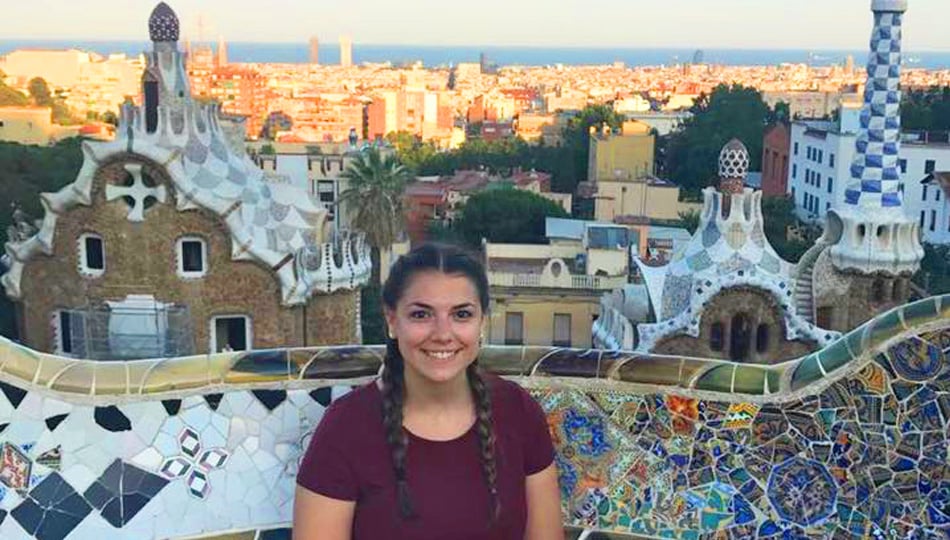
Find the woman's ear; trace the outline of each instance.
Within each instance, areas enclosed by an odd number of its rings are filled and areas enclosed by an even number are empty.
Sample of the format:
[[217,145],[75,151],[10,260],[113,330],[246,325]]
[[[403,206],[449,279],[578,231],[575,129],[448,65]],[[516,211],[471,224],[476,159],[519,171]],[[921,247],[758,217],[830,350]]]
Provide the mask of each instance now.
[[385,330],[387,336],[391,338],[394,336],[395,332],[396,315],[394,311],[387,307],[383,307],[383,311],[386,322],[387,327]]

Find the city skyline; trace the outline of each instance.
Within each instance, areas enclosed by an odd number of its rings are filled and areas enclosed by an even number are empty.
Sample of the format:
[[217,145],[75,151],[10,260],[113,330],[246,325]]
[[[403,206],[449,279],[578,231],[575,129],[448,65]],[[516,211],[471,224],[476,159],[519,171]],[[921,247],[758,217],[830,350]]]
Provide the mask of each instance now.
[[[523,0],[514,5],[498,0],[481,0],[473,10],[459,11],[457,4],[443,4],[425,0],[407,0],[397,3],[374,0],[356,0],[345,11],[281,0],[269,4],[267,17],[254,17],[257,27],[248,28],[249,10],[258,10],[260,5],[246,0],[173,0],[169,3],[182,19],[183,37],[213,41],[222,36],[229,41],[287,43],[308,41],[313,35],[330,44],[342,35],[351,36],[354,44],[573,47],[683,47],[737,49],[850,49],[866,47],[870,0],[836,0],[833,11],[822,0],[802,0],[794,7],[749,0],[672,0],[661,5],[635,6],[621,0],[600,0],[593,2],[567,2],[554,6],[535,0]],[[8,5],[0,33],[8,39],[120,40],[141,38],[141,14],[151,12],[156,0],[85,0],[81,5],[52,0],[38,0]],[[905,19],[905,51],[950,51],[941,26],[950,16],[950,3],[943,0],[911,0]],[[630,22],[605,26],[604,21],[626,21]]]

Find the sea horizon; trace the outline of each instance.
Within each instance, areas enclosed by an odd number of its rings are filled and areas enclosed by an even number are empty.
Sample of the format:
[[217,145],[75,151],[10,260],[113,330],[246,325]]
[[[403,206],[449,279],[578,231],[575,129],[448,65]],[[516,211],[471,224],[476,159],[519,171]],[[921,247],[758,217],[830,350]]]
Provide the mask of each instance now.
[[[424,45],[370,44],[354,43],[353,58],[355,63],[389,63],[400,65],[422,62],[425,67],[441,67],[466,62],[478,62],[481,54],[485,54],[489,62],[502,66],[606,65],[621,62],[630,67],[674,65],[693,62],[700,55],[701,63],[738,66],[764,66],[784,64],[807,64],[817,67],[844,64],[849,55],[853,57],[856,66],[864,66],[868,50],[800,49],[759,49],[643,47],[592,47],[520,45],[514,46],[488,46],[468,45],[446,46]],[[152,47],[148,40],[90,40],[0,39],[0,56],[18,49],[77,49],[102,55],[117,54],[136,56]],[[309,63],[309,43],[281,42],[236,42],[226,42],[229,61],[235,63]],[[950,69],[950,51],[905,51],[904,58],[906,67],[933,69]],[[339,62],[339,47],[337,43],[320,44],[320,64],[332,65]]]

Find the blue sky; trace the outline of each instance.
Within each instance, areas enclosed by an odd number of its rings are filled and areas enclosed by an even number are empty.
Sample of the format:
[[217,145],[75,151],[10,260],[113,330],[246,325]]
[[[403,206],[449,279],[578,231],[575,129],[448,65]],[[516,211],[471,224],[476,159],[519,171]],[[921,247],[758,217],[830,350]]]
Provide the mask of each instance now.
[[[866,49],[871,21],[869,0],[481,0],[475,2],[459,0],[170,0],[188,35],[197,36],[200,18],[207,40],[222,35],[230,41],[304,42],[313,34],[325,43],[335,42],[341,34],[351,35],[355,43],[446,45],[499,45],[793,49]],[[5,39],[142,39],[154,0],[4,0],[4,15],[0,23],[0,35]],[[947,23],[950,19],[950,0],[911,0],[905,23],[905,48],[909,50],[950,50]]]

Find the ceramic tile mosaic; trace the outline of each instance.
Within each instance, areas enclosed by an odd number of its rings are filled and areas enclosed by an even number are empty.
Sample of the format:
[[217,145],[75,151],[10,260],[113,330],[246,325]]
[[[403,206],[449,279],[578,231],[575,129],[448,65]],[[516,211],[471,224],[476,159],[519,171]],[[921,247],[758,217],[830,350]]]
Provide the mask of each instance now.
[[[485,349],[494,370],[512,375],[533,393],[546,412],[556,446],[565,525],[602,532],[601,538],[937,538],[950,528],[950,468],[948,464],[950,398],[950,296],[930,298],[882,315],[813,355],[777,366],[734,365],[720,361],[661,357],[609,351],[506,347]],[[296,468],[325,407],[378,371],[381,351],[371,346],[267,351],[177,359],[141,362],[154,386],[132,379],[120,398],[112,384],[100,395],[91,376],[84,391],[59,392],[43,362],[86,364],[80,361],[41,355],[0,339],[0,538],[177,538],[251,531],[258,538],[282,538],[272,524],[290,523]],[[153,390],[177,386],[183,376],[187,390]],[[235,376],[241,386],[216,383]],[[768,383],[740,384],[750,378]]]

